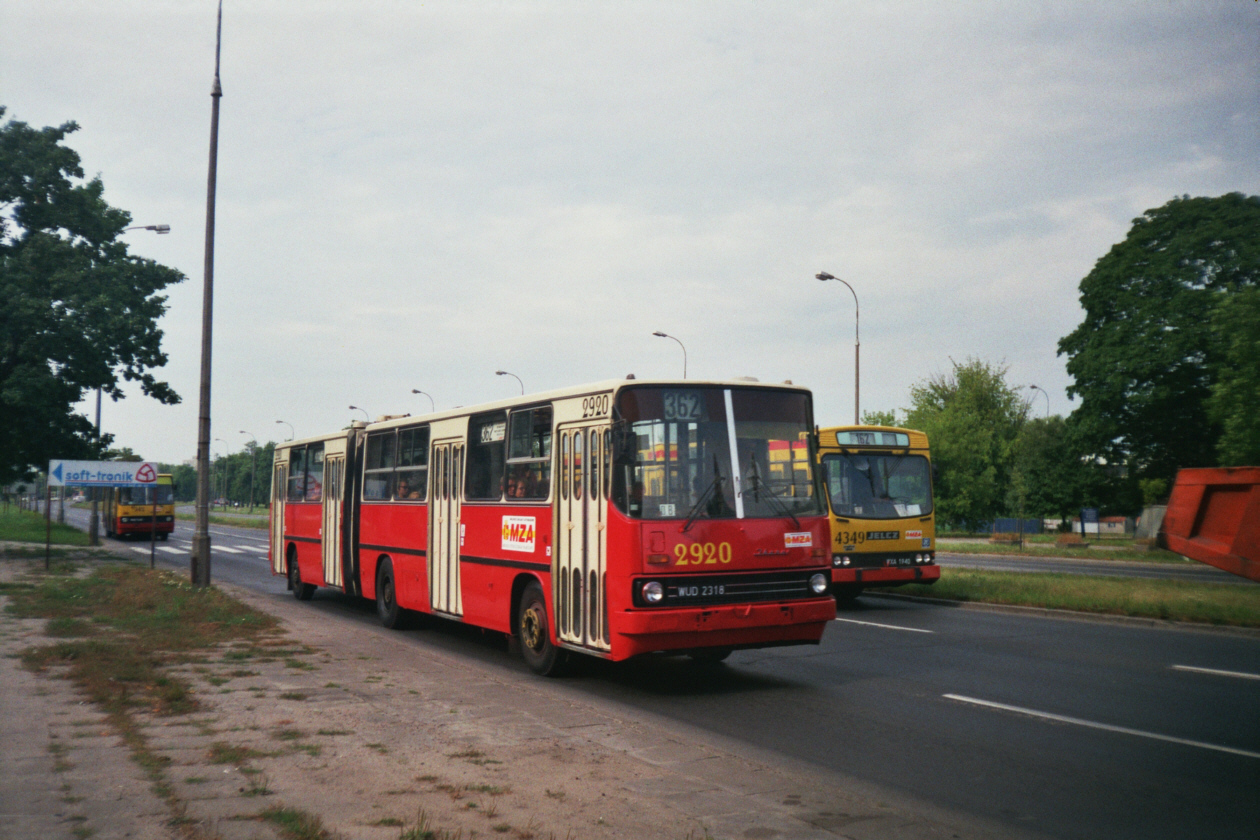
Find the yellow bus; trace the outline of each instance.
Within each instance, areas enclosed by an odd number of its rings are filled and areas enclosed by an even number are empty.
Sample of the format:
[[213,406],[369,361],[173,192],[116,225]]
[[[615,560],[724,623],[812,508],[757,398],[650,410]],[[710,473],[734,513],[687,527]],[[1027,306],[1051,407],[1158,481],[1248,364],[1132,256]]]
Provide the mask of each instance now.
[[935,532],[929,440],[923,432],[895,427],[862,425],[819,429],[818,456],[826,485],[830,519],[833,593],[840,604],[851,603],[866,587],[889,587],[914,582],[931,584],[940,578],[940,568],[935,563]]
[[[133,535],[149,536],[154,530],[158,539],[166,540],[174,528],[174,506],[172,476],[168,474],[158,474],[156,486],[130,487],[115,487],[106,489],[103,519],[106,536],[123,538]],[[156,525],[154,521],[154,503],[156,491]]]

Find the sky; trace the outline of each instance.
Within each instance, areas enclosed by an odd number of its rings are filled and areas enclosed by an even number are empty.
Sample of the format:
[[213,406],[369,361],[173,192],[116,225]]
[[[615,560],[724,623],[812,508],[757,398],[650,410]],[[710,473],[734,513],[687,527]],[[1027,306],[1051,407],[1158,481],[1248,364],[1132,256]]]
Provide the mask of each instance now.
[[[1260,8],[1254,0],[885,3],[881,2],[454,2],[225,0],[223,18],[213,317],[212,452],[221,456],[248,443],[329,433],[358,418],[428,410],[427,392],[441,410],[517,394],[517,375],[528,393],[617,377],[681,377],[683,344],[689,378],[753,377],[810,387],[820,425],[849,423],[854,415],[854,344],[859,327],[861,411],[907,408],[911,387],[971,357],[1003,366],[1037,413],[1070,414],[1069,378],[1056,344],[1082,321],[1078,283],[1142,213],[1179,195],[1260,194]],[[126,400],[103,403],[102,429],[147,459],[178,463],[196,457],[209,136],[216,10],[214,0],[0,0],[0,101],[11,118],[36,126],[79,123],[67,142],[136,225],[170,224],[171,233],[126,232],[131,251],[184,272],[161,323],[169,364],[157,371],[184,399],[166,407],[128,386]],[[818,282],[822,270],[851,283]]]

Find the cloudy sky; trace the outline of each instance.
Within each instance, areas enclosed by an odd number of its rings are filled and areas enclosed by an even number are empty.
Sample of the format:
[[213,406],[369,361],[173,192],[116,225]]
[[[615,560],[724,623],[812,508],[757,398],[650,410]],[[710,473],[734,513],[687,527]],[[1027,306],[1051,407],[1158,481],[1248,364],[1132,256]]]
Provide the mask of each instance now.
[[[1081,321],[1077,284],[1138,215],[1179,195],[1260,194],[1260,7],[1252,0],[943,3],[831,2],[281,2],[227,0],[224,6],[214,325],[213,434],[217,454],[271,439],[327,433],[362,415],[427,410],[426,391],[441,409],[506,397],[518,389],[508,369],[532,392],[618,376],[681,376],[680,346],[651,334],[663,330],[685,343],[689,377],[787,379],[814,389],[820,424],[852,420],[855,302],[845,287],[813,279],[822,270],[850,281],[861,303],[861,409],[905,408],[911,385],[970,356],[1008,365],[1010,383],[1044,387],[1053,413],[1068,414],[1067,375],[1055,345]],[[214,0],[0,0],[0,100],[12,118],[38,126],[79,122],[68,142],[136,224],[169,223],[172,234],[126,233],[133,251],[183,271],[189,279],[169,292],[163,377],[185,398],[173,408],[133,394],[103,408],[103,428],[148,459],[178,462],[195,456],[208,144],[215,19]]]

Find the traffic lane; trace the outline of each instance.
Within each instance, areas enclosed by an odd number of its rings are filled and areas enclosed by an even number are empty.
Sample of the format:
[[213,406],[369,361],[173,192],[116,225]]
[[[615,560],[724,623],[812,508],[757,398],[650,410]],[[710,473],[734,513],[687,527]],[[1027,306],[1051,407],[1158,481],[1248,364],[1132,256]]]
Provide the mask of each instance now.
[[888,604],[866,615],[882,624],[907,624],[934,633],[905,633],[869,625],[834,625],[819,648],[789,648],[735,653],[724,671],[706,672],[683,660],[640,661],[598,671],[583,684],[586,691],[866,780],[939,805],[1059,837],[1130,836],[1180,838],[1200,832],[1205,808],[1220,836],[1252,836],[1260,811],[1232,793],[1239,778],[1254,778],[1260,763],[1250,758],[988,710],[944,698],[952,692],[1141,728],[1163,727],[1178,736],[1258,749],[1254,720],[1256,692],[1239,686],[1194,682],[1169,669],[1171,657],[1248,666],[1257,658],[1255,640],[1098,625],[934,608],[915,604]]
[[1193,582],[1255,585],[1251,581],[1205,564],[1189,561],[1184,564],[1147,563],[1120,561],[1017,557],[994,555],[978,555],[938,552],[936,560],[943,567],[973,568],[998,571],[1027,572],[1051,572],[1112,577],[1181,580]]

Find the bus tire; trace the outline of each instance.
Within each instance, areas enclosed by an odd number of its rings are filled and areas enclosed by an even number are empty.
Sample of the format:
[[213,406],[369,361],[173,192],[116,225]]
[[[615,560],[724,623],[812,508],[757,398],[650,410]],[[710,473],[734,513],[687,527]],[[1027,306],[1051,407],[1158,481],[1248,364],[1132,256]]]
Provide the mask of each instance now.
[[541,586],[533,580],[524,589],[517,614],[516,629],[522,656],[529,668],[541,676],[557,676],[562,669],[566,655],[551,642],[545,600]]
[[296,599],[300,601],[310,601],[317,587],[312,584],[301,582],[299,566],[297,559],[296,552],[291,550],[288,559],[288,578],[290,587]]
[[382,625],[389,629],[404,629],[406,611],[398,606],[395,580],[391,560],[385,559],[377,566],[376,579],[376,603],[377,613]]
[[846,608],[854,606],[858,597],[862,594],[865,586],[858,584],[842,584],[834,588],[834,594],[838,607]]

